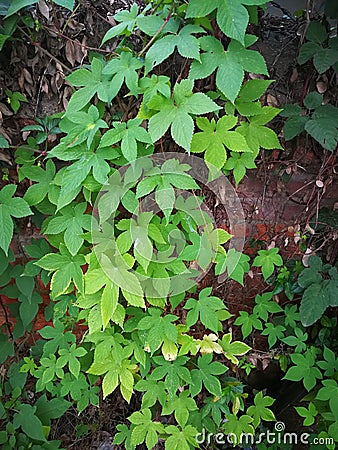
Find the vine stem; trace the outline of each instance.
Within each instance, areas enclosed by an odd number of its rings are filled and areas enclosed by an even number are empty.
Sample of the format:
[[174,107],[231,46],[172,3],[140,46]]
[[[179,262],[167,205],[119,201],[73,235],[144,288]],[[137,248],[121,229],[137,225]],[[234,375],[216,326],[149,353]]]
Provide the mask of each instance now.
[[171,17],[172,13],[174,9],[174,2],[172,2],[170,10],[164,22],[147,44],[143,49],[139,52],[138,57],[142,56],[145,51],[151,46],[158,36],[162,31],[169,21]]

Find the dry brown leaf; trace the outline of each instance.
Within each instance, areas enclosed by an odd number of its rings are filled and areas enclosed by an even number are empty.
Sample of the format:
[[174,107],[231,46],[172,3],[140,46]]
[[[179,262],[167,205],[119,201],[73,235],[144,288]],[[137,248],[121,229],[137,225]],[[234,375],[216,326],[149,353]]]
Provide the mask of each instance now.
[[33,85],[33,80],[31,75],[29,71],[25,68],[23,68],[23,75],[26,82],[32,85]]
[[50,18],[49,12],[49,8],[45,1],[44,0],[40,0],[38,4],[38,8],[41,14],[49,21],[49,16]]
[[298,72],[296,68],[294,68],[291,75],[290,79],[290,83],[295,83],[297,81],[298,77]]
[[3,115],[8,116],[9,116],[13,115],[13,111],[8,108],[4,103],[0,103],[0,111]]
[[325,93],[327,90],[327,83],[326,83],[322,80],[320,81],[318,81],[316,85],[317,89],[317,91],[321,94]]
[[69,61],[72,67],[75,65],[76,57],[75,55],[76,49],[75,50],[76,45],[73,41],[69,40],[67,40],[65,48],[65,52],[67,60]]
[[276,97],[270,94],[267,94],[267,98],[266,101],[268,106],[277,107],[278,107],[278,101]]

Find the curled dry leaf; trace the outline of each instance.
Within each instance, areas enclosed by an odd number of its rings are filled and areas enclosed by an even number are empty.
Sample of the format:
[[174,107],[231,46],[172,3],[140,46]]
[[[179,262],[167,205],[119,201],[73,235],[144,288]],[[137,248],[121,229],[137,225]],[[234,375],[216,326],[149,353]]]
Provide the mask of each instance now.
[[309,267],[308,261],[309,261],[310,256],[315,255],[315,253],[312,248],[307,248],[305,252],[305,253],[302,258],[302,262],[305,267]]
[[321,94],[325,93],[327,90],[327,83],[322,80],[318,81],[316,85],[317,89],[317,91]]
[[13,115],[13,111],[10,110],[4,103],[0,103],[0,111],[3,115],[8,116],[9,116]]
[[277,107],[278,107],[278,101],[276,97],[270,94],[267,94],[267,98],[266,102],[268,106]]
[[297,68],[294,68],[291,75],[290,79],[290,83],[295,83],[297,81],[298,77],[298,72]]
[[40,0],[38,4],[38,8],[41,14],[45,17],[48,22],[49,20],[50,15],[49,12],[50,12],[49,8],[47,4],[44,0]]

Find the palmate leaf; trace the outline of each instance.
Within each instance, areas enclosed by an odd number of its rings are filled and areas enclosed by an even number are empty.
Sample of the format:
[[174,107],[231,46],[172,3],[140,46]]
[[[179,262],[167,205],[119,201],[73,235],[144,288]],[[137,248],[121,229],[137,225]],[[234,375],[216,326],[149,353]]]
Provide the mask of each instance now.
[[24,200],[28,202],[31,206],[39,204],[48,194],[49,189],[53,179],[55,175],[55,164],[50,160],[47,161],[45,170],[38,166],[24,165],[20,170],[20,175],[24,176],[24,177],[36,182],[28,188],[24,196]]
[[173,425],[170,425],[165,428],[165,432],[170,436],[166,439],[165,446],[165,450],[189,450],[196,446],[196,436],[198,432],[197,429],[190,425],[187,425],[180,430],[179,428]]
[[131,442],[134,446],[145,442],[148,450],[153,449],[158,442],[159,434],[163,434],[164,430],[164,426],[160,422],[152,421],[152,414],[150,409],[146,408],[139,411],[134,412],[128,419],[134,425],[131,436]]
[[190,384],[192,381],[190,373],[188,369],[185,365],[189,358],[184,356],[179,356],[176,360],[172,361],[168,361],[162,357],[154,357],[153,360],[157,365],[153,371],[148,378],[150,380],[161,380],[165,378],[165,385],[170,397],[173,398],[179,388],[184,386],[186,384]]
[[28,216],[33,214],[27,202],[23,199],[19,197],[13,197],[14,193],[16,192],[17,186],[13,184],[9,184],[0,189],[0,248],[4,251],[7,257],[9,247],[13,234],[14,226],[12,217],[16,218],[20,218]]
[[260,424],[262,420],[267,421],[276,421],[274,414],[268,407],[272,405],[275,401],[272,397],[268,396],[263,396],[263,392],[261,391],[255,395],[254,401],[254,405],[250,406],[247,411],[247,414],[253,418],[253,424],[255,428]]
[[64,244],[60,244],[60,253],[51,253],[47,254],[37,261],[34,264],[50,272],[54,272],[51,281],[51,293],[54,299],[63,294],[68,292],[72,282],[81,293],[82,289],[82,271],[81,266],[85,264],[85,259],[83,255],[78,255],[72,256],[69,252]]
[[150,110],[158,111],[149,119],[149,133],[154,143],[162,137],[169,128],[171,128],[171,135],[176,143],[189,151],[194,129],[194,124],[192,115],[199,115],[219,110],[219,106],[203,93],[193,93],[193,82],[190,80],[182,80],[181,83],[176,84],[174,88],[173,98],[166,98],[161,95],[157,95],[152,98],[148,105]]
[[307,350],[304,354],[295,353],[290,356],[292,361],[295,365],[290,367],[287,372],[283,379],[294,381],[298,381],[303,380],[303,384],[307,391],[311,391],[315,387],[317,380],[323,378],[321,371],[316,367],[315,362],[315,358],[313,348]]
[[113,122],[112,124],[113,128],[108,131],[102,136],[99,147],[107,147],[121,141],[121,150],[123,155],[129,163],[137,158],[137,141],[149,144],[152,142],[150,135],[141,125],[143,119],[132,119],[127,122]]
[[279,267],[283,265],[283,261],[281,256],[279,254],[279,248],[272,248],[268,250],[258,250],[258,256],[255,257],[253,264],[254,267],[261,267],[263,276],[266,281],[272,274],[275,268],[275,266]]
[[114,15],[115,22],[121,22],[109,30],[107,32],[103,38],[101,45],[102,45],[109,40],[119,35],[126,33],[131,33],[136,25],[137,19],[139,16],[139,9],[137,4],[133,3],[129,11],[127,10],[120,11]]
[[[229,157],[224,166],[224,170],[232,170],[235,180],[237,186],[245,175],[247,169],[253,169],[257,167],[254,161],[256,156],[252,153],[246,152],[241,154],[239,153],[231,152]],[[240,269],[238,265],[233,272],[233,276],[228,276],[234,279],[242,284],[243,282],[243,277],[235,278],[234,277],[241,272],[238,272]]]
[[232,337],[231,333],[227,333],[222,337],[221,346],[223,350],[225,357],[230,360],[233,364],[238,364],[238,360],[235,356],[240,356],[245,354],[251,349],[249,346],[242,342],[238,341],[232,341]]
[[197,410],[197,406],[195,400],[190,397],[189,391],[186,390],[180,393],[178,398],[176,395],[175,397],[165,404],[162,410],[162,415],[168,415],[174,413],[175,418],[178,424],[183,428],[189,420],[189,412]]
[[266,0],[216,0],[212,1],[206,0],[190,0],[187,10],[186,15],[187,18],[200,17],[205,17],[216,9],[217,9],[216,19],[219,26],[226,36],[235,39],[242,43],[244,43],[245,32],[249,21],[249,14],[244,5],[262,5],[266,3]]
[[129,52],[122,52],[118,57],[113,59],[109,61],[102,71],[103,75],[113,76],[110,83],[109,87],[108,104],[115,97],[120,90],[124,82],[130,91],[133,95],[137,95],[138,91],[138,75],[137,70],[141,68],[143,64],[140,59],[136,58]]
[[57,173],[61,180],[57,182],[61,185],[61,190],[56,202],[57,204],[57,210],[60,210],[71,202],[79,193],[82,187],[82,184],[89,174],[92,173],[94,180],[101,184],[105,184],[108,179],[108,175],[111,169],[107,161],[115,160],[119,155],[119,152],[112,148],[98,148],[95,153],[88,150],[86,147],[81,145],[75,148],[67,149],[61,143],[50,152],[49,157],[56,157],[61,160],[66,161],[71,161],[75,160],[75,162]]
[[91,223],[92,219],[91,215],[85,213],[87,207],[87,203],[79,203],[74,207],[70,206],[63,208],[57,216],[52,218],[48,222],[46,229],[44,231],[45,234],[55,234],[64,233],[64,242],[71,255],[76,255],[84,242],[82,235],[85,231],[89,231],[91,228]]
[[246,139],[246,140],[253,152],[254,157],[257,156],[261,148],[269,150],[274,149],[282,149],[282,147],[275,132],[266,126],[265,125],[273,119],[281,110],[271,107],[262,107],[260,114],[248,118],[248,122],[241,122],[240,126],[235,130],[242,134]]
[[194,133],[191,144],[191,152],[199,153],[205,151],[204,159],[218,168],[222,168],[226,161],[227,157],[227,149],[237,152],[252,152],[243,136],[235,131],[228,131],[237,125],[237,117],[225,115],[216,122],[213,118],[210,123],[207,118],[197,118],[196,123],[203,132]]
[[96,58],[93,58],[90,70],[86,69],[78,69],[68,76],[67,79],[74,87],[83,86],[72,95],[67,108],[66,114],[72,113],[80,110],[97,94],[98,98],[104,102],[109,103],[118,93],[125,82],[131,93],[137,96],[137,83],[138,77],[137,70],[141,68],[143,64],[140,60],[135,57],[129,52],[122,52],[118,57],[111,59],[104,67],[103,62]]
[[221,389],[221,384],[219,380],[219,376],[226,372],[228,369],[225,365],[218,362],[212,362],[213,354],[207,354],[198,358],[198,369],[194,369],[191,371],[191,375],[193,383],[190,388],[191,394],[194,398],[202,389],[202,383],[207,390],[212,394],[221,398],[222,394]]
[[115,390],[120,385],[121,394],[129,404],[133,392],[134,380],[134,374],[137,366],[129,361],[130,352],[125,348],[113,353],[112,349],[104,361],[94,361],[88,370],[87,373],[95,375],[104,375],[102,384],[103,398],[105,398]]
[[[145,346],[149,348],[152,354],[163,345],[162,352],[166,360],[171,360],[176,358],[176,356],[166,352],[164,344],[167,342],[177,343],[178,333],[176,326],[172,323],[177,320],[177,316],[168,314],[162,317],[162,310],[155,308],[149,308],[148,311],[149,315],[140,320],[138,326],[140,339],[144,342]],[[177,355],[177,348],[175,352]]]
[[145,60],[145,72],[147,73],[166,59],[174,52],[176,47],[182,57],[200,60],[199,59],[199,40],[191,34],[196,33],[205,33],[205,30],[199,26],[190,24],[183,27],[178,34],[169,34],[156,41],[147,52]]
[[[198,300],[192,298],[188,299],[184,308],[185,309],[189,310],[186,318],[186,322],[189,327],[193,326],[197,321],[199,319],[205,327],[216,333],[218,333],[221,324],[216,313],[222,310],[223,314],[222,319],[225,320],[227,315],[227,318],[231,317],[231,314],[227,312],[225,305],[219,298],[214,296],[210,296],[212,288],[205,288],[200,292]],[[228,313],[224,317],[224,312]]]
[[217,70],[216,75],[216,84],[219,90],[232,102],[234,102],[240,90],[244,77],[244,71],[267,75],[267,69],[264,59],[257,51],[249,50],[245,48],[253,43],[249,36],[246,37],[246,43],[242,45],[235,41],[231,41],[226,52],[220,41],[210,35],[199,39],[201,49],[205,52],[200,55],[200,61],[193,61],[189,74],[189,79],[202,79],[207,77]]

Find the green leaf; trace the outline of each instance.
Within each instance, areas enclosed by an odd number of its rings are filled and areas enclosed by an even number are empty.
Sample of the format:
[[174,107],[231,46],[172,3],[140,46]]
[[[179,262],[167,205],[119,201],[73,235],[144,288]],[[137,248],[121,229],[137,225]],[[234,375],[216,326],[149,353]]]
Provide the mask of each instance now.
[[299,352],[301,352],[307,348],[306,342],[308,338],[308,334],[307,333],[303,333],[301,329],[299,328],[295,328],[294,331],[296,336],[289,336],[281,340],[285,343],[290,346],[294,346],[295,348],[295,352],[301,353]]
[[318,412],[315,406],[311,401],[309,405],[308,409],[304,407],[295,407],[295,409],[300,416],[305,418],[304,419],[303,424],[305,426],[312,426],[315,421],[315,417],[318,413]]
[[41,167],[37,166],[24,165],[20,170],[20,174],[29,179],[38,183],[29,186],[24,196],[24,200],[31,206],[41,203],[48,193],[51,184],[54,178],[55,174],[55,165],[50,159],[46,164],[46,168],[44,171]]
[[143,392],[142,399],[142,408],[149,408],[153,406],[158,401],[163,407],[166,402],[167,396],[164,382],[160,381],[148,380],[142,379],[137,382],[135,386],[135,390]]
[[317,379],[322,379],[322,374],[316,366],[315,368],[315,358],[311,349],[302,354],[296,353],[291,355],[291,360],[295,365],[289,368],[284,378],[285,379],[293,381],[298,381],[303,380],[303,384],[307,391],[311,391],[314,387],[316,385]]
[[263,392],[261,391],[255,395],[254,401],[254,405],[250,406],[247,410],[247,414],[253,418],[253,424],[255,428],[260,424],[262,420],[267,421],[274,421],[276,420],[273,412],[267,407],[272,405],[275,400],[271,397],[267,396],[263,396]]
[[226,333],[228,334],[223,335],[221,343],[222,348],[224,352],[225,357],[230,360],[233,364],[238,365],[238,360],[235,356],[240,356],[246,354],[251,348],[247,345],[244,343],[239,341],[235,341],[231,342],[232,338],[232,337],[231,333]]
[[168,99],[161,95],[156,95],[149,103],[149,108],[155,111],[159,111],[152,116],[149,121],[149,132],[153,142],[155,142],[162,137],[165,132],[171,127],[171,134],[176,143],[189,151],[193,133],[193,123],[191,115],[198,115],[221,109],[208,97],[202,93],[192,94],[193,82],[189,80],[184,80],[180,83],[175,85],[173,98]]
[[154,357],[153,360],[157,365],[151,374],[148,378],[150,380],[160,380],[165,379],[165,385],[170,397],[173,398],[179,388],[179,387],[183,387],[186,383],[191,383],[191,376],[188,368],[184,366],[189,359],[190,358],[182,356],[178,356],[174,361],[167,361],[162,357]]
[[286,122],[284,126],[284,137],[286,140],[290,140],[297,136],[305,130],[305,126],[308,120],[309,120],[307,116],[299,116],[297,117],[290,117]]
[[263,328],[261,320],[258,318],[257,314],[253,314],[249,315],[246,311],[240,311],[239,315],[236,319],[234,323],[234,325],[240,325],[241,327],[241,331],[244,339],[245,338],[252,333],[253,328],[260,330],[264,329]]
[[183,27],[178,34],[173,34],[167,35],[157,41],[151,46],[146,55],[145,62],[146,74],[154,67],[160,64],[172,54],[176,47],[181,57],[199,60],[199,40],[191,34],[196,33],[205,33],[204,29],[196,25],[189,24]]
[[309,326],[316,322],[320,318],[321,318],[326,309],[330,304],[329,297],[325,285],[321,284],[313,284],[306,289],[303,295],[299,311],[301,320],[303,326]]
[[44,231],[45,234],[56,234],[63,233],[65,244],[71,255],[75,256],[77,254],[84,242],[83,235],[84,231],[90,231],[92,218],[91,215],[85,213],[87,207],[87,203],[81,203],[74,206],[68,206],[60,210],[60,213],[48,221],[47,227]]
[[205,288],[200,292],[198,301],[192,298],[188,299],[184,308],[189,310],[186,318],[186,322],[188,327],[192,327],[199,319],[205,327],[217,333],[221,325],[217,315],[218,311],[226,312],[226,316],[230,317],[231,315],[227,310],[223,302],[218,298],[214,296],[209,296],[211,292],[211,288]]
[[51,292],[54,299],[67,292],[71,283],[73,282],[76,288],[80,291],[82,291],[82,271],[81,266],[85,264],[85,259],[83,255],[71,255],[62,243],[60,246],[60,253],[50,253],[44,256],[36,262],[34,264],[50,272],[54,272],[51,282]]
[[65,8],[70,10],[71,11],[75,10],[74,9],[75,1],[73,0],[53,0],[54,3]]
[[322,104],[323,100],[323,96],[316,92],[312,92],[308,94],[307,94],[304,100],[304,106],[308,109],[314,109],[318,107]]
[[13,423],[15,429],[20,427],[25,434],[31,438],[36,440],[45,442],[46,440],[43,431],[42,423],[35,414],[36,408],[28,404],[20,404],[18,412],[14,414]]
[[170,425],[165,428],[165,432],[169,435],[165,442],[165,450],[190,450],[191,448],[196,446],[196,441],[197,429],[190,425],[186,425],[181,431],[177,426]]
[[[246,169],[253,169],[257,167],[254,161],[256,156],[252,153],[244,153],[242,154],[231,152],[230,157],[226,162],[224,168],[226,170],[233,170],[233,173],[235,180],[237,186],[244,177],[246,173]],[[243,283],[242,277],[240,278]],[[235,280],[238,281],[238,279]]]
[[256,73],[268,74],[263,57],[257,52],[248,49],[233,40],[230,44],[226,53],[221,43],[215,38],[210,36],[200,38],[201,49],[205,52],[201,54],[200,61],[193,61],[189,74],[189,78],[194,79],[206,78],[217,69],[216,78],[216,85],[227,98],[233,103],[239,93],[244,76],[244,70]]
[[164,426],[159,422],[153,422],[151,416],[151,411],[147,408],[140,411],[135,412],[127,419],[134,425],[131,436],[131,443],[134,445],[138,445],[145,442],[148,450],[150,450],[154,448],[158,442],[159,434],[163,434],[164,430]]
[[109,84],[108,97],[108,103],[117,95],[121,88],[123,83],[125,83],[131,94],[136,96],[138,92],[138,71],[143,65],[140,59],[136,58],[129,52],[123,52],[118,56],[109,61],[102,71],[102,75],[108,75],[111,79]]
[[313,61],[315,67],[319,73],[320,74],[321,74],[325,72],[338,61],[338,50],[329,48],[324,48],[314,54]]
[[242,254],[233,248],[231,248],[226,255],[217,255],[216,260],[216,265],[215,270],[216,276],[227,271],[228,277],[238,282],[243,286],[243,279],[245,273],[249,272],[250,267],[249,263],[250,259],[247,255]]
[[286,329],[285,327],[281,325],[277,325],[270,323],[266,323],[265,328],[261,334],[265,336],[267,335],[268,337],[269,348],[273,347],[276,343],[278,339],[282,341],[284,336],[284,332]]
[[323,380],[322,383],[323,387],[319,390],[316,396],[316,399],[323,401],[329,401],[329,405],[334,417],[338,417],[338,385],[335,379],[329,379],[327,380]]
[[115,21],[120,23],[109,30],[107,32],[103,38],[101,45],[102,45],[109,40],[119,35],[126,33],[130,34],[133,30],[137,22],[137,18],[139,17],[139,9],[136,3],[131,5],[130,11],[126,10],[120,11],[116,14],[114,16]]
[[168,340],[174,343],[178,342],[177,341],[178,333],[176,326],[172,322],[176,321],[177,317],[173,315],[169,314],[161,317],[162,311],[156,308],[149,308],[148,311],[149,315],[141,319],[138,324],[138,329],[144,332],[140,336],[140,338],[149,349],[153,353],[160,348],[163,343]]
[[324,350],[323,355],[325,360],[317,362],[318,367],[319,367],[323,370],[325,370],[324,375],[327,377],[332,377],[338,370],[338,359],[333,351],[324,345]]
[[311,21],[308,26],[305,35],[308,40],[316,43],[321,44],[327,39],[328,35],[327,31],[325,26],[319,22],[315,21]]
[[261,267],[263,276],[266,281],[271,275],[274,271],[275,266],[282,266],[283,262],[282,257],[278,254],[279,250],[278,248],[272,248],[269,250],[258,250],[258,256],[255,257],[253,264],[254,267]]
[[271,300],[273,295],[273,292],[267,292],[260,295],[256,294],[255,301],[256,304],[253,311],[257,316],[261,318],[266,322],[268,319],[268,314],[271,313],[277,313],[282,311],[282,308],[275,301]]
[[162,410],[162,415],[168,415],[174,413],[175,418],[178,424],[183,428],[185,427],[188,421],[189,417],[189,413],[192,411],[196,411],[197,407],[196,403],[194,399],[190,397],[190,393],[187,390],[180,393],[178,398],[176,395],[175,397],[165,404]]
[[135,160],[137,157],[137,141],[150,144],[152,142],[149,134],[142,126],[141,128],[142,119],[130,119],[127,123],[117,122],[112,122],[113,128],[106,132],[102,137],[100,143],[100,147],[107,147],[117,143],[121,141],[121,150],[123,155],[127,160],[129,162]]
[[107,283],[102,293],[101,302],[100,301],[101,309],[101,314],[102,318],[103,330],[105,329],[113,315],[117,307],[119,295],[119,287],[112,283]]
[[311,42],[307,42],[301,46],[298,56],[297,60],[300,65],[304,64],[308,61],[313,58],[316,53],[322,50],[322,49],[318,44]]
[[5,139],[0,133],[0,148],[4,149],[5,148],[9,148],[9,144],[7,140],[8,139]]
[[324,105],[316,108],[310,121],[309,119],[305,126],[306,131],[315,139],[325,148],[333,152],[337,146],[338,138],[338,128],[337,124],[338,114],[338,109],[332,105]]
[[235,39],[244,44],[245,33],[249,20],[249,14],[244,5],[261,5],[266,2],[263,0],[252,1],[244,0],[216,0],[212,3],[207,0],[190,0],[187,10],[186,15],[187,18],[198,17],[204,17],[217,9],[216,19],[219,26],[226,36]]
[[33,214],[29,207],[28,203],[23,199],[19,197],[13,197],[17,187],[12,184],[8,184],[3,187],[0,191],[0,248],[2,248],[6,255],[8,255],[8,251],[11,240],[12,239],[14,226],[12,217],[16,218],[20,218],[28,216]]
[[229,434],[230,438],[234,446],[238,442],[240,442],[241,436],[245,433],[252,435],[254,435],[254,427],[250,424],[255,420],[250,416],[245,414],[239,417],[235,414],[227,415],[227,420],[222,427],[225,433]]
[[12,0],[10,3],[10,5],[6,15],[5,18],[7,18],[12,15],[16,13],[20,10],[28,6],[31,6],[38,2],[36,1],[38,0]]
[[202,391],[202,382],[209,393],[221,398],[221,385],[219,379],[219,375],[221,375],[228,370],[225,365],[218,362],[212,362],[212,354],[207,354],[198,358],[198,369],[194,369],[191,371],[191,375],[193,383],[190,388],[191,394],[194,397]]
[[209,162],[218,168],[222,168],[227,158],[226,148],[236,152],[243,151],[251,151],[247,144],[245,139],[241,134],[234,131],[228,131],[237,124],[237,118],[233,116],[224,116],[216,123],[214,119],[210,122],[205,118],[197,118],[196,122],[199,128],[204,131],[193,134],[190,151],[199,153],[200,152],[205,151],[205,160]]

